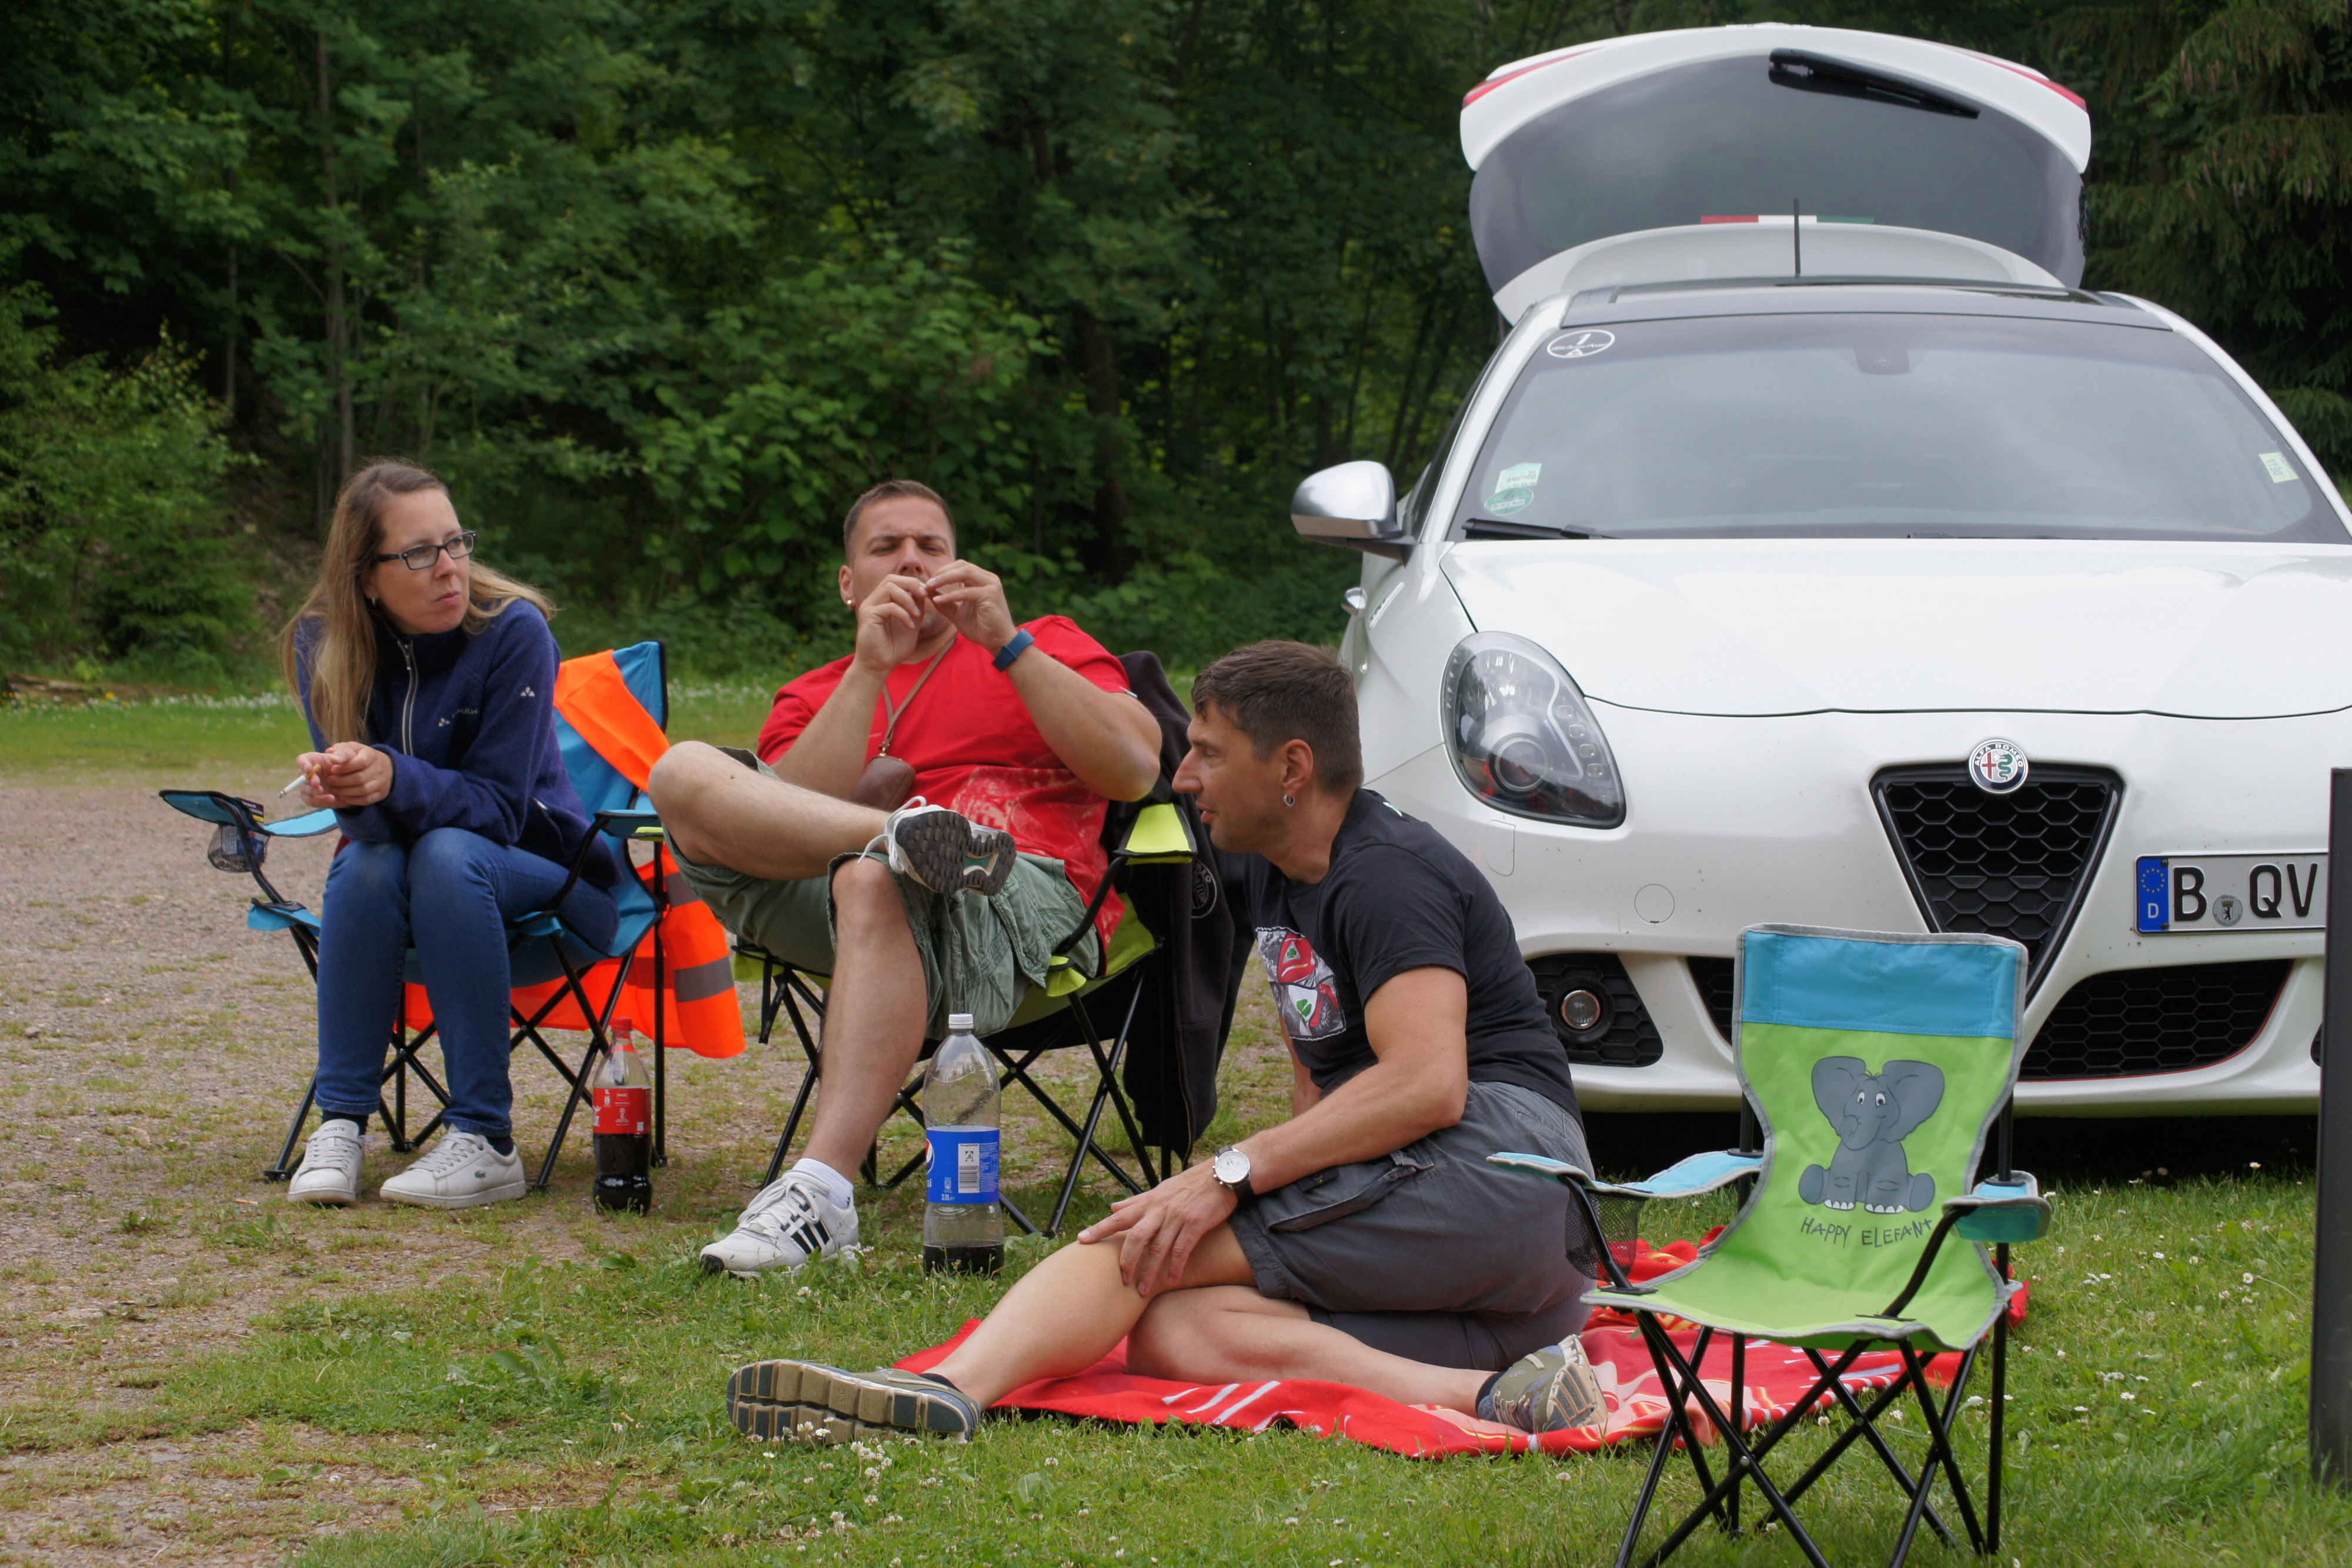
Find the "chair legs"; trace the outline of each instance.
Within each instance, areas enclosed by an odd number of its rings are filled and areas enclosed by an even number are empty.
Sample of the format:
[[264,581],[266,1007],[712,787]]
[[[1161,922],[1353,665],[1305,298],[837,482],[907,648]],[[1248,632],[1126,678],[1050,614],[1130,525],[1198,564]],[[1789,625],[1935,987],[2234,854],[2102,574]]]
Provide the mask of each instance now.
[[[1069,1009],[1097,1070],[1095,1090],[1084,1122],[1071,1115],[1031,1072],[1047,1048],[1006,1049],[992,1040],[984,1042],[998,1062],[1000,1087],[1021,1086],[1076,1142],[1051,1219],[1041,1230],[1009,1197],[1002,1199],[1007,1216],[1026,1233],[1058,1236],[1088,1160],[1093,1160],[1130,1193],[1139,1193],[1174,1169],[1174,1151],[1162,1151],[1162,1171],[1157,1171],[1136,1117],[1118,1082],[1118,1073],[1142,994],[1139,976],[1122,1006],[1118,1027],[1107,1047],[1083,998],[1072,997]],[[761,1185],[771,1185],[782,1174],[822,1072],[824,1000],[803,976],[761,950],[742,949],[762,966],[759,1042],[769,1045],[779,1019],[788,1019],[808,1065]],[[1140,1182],[1105,1148],[1097,1135],[1106,1109],[1115,1113],[1143,1176]],[[919,1155],[884,1179],[870,1149],[861,1173],[870,1185],[894,1189],[923,1166]],[[923,1127],[919,1070],[896,1094],[892,1110]]]
[[[2003,1429],[1999,1406],[2005,1379],[2005,1319],[1994,1326],[1995,1393],[1987,1479],[1987,1528],[1981,1526],[1953,1445],[1953,1435],[1981,1344],[1963,1354],[1958,1373],[1940,1402],[1927,1378],[1927,1357],[1907,1341],[1890,1342],[1905,1362],[1902,1373],[1864,1404],[1843,1382],[1843,1374],[1866,1346],[1850,1347],[1833,1365],[1818,1352],[1807,1352],[1819,1375],[1813,1386],[1759,1437],[1741,1431],[1744,1345],[1734,1335],[1732,1409],[1727,1413],[1697,1375],[1715,1331],[1702,1330],[1693,1353],[1685,1358],[1652,1315],[1641,1314],[1638,1321],[1669,1408],[1617,1558],[1618,1568],[1634,1568],[1640,1538],[1672,1452],[1679,1446],[1690,1460],[1701,1489],[1702,1500],[1655,1550],[1639,1560],[1642,1568],[1655,1568],[1711,1516],[1728,1533],[1739,1532],[1738,1492],[1752,1481],[1771,1514],[1814,1568],[1826,1568],[1825,1559],[1793,1511],[1795,1504],[1855,1441],[1866,1441],[1905,1497],[1907,1510],[1888,1568],[1901,1568],[1923,1522],[1948,1545],[1957,1543],[1930,1503],[1938,1479],[1948,1484],[1970,1547],[1979,1555],[1997,1549],[1997,1502]],[[1762,1465],[1765,1457],[1825,1400],[1834,1400],[1849,1417],[1849,1426],[1785,1491],[1771,1482]],[[1875,1422],[1901,1401],[1908,1393],[1927,1427],[1927,1451],[1915,1474],[1893,1450]],[[1725,1475],[1717,1481],[1701,1451],[1692,1406],[1718,1433],[1727,1451]]]

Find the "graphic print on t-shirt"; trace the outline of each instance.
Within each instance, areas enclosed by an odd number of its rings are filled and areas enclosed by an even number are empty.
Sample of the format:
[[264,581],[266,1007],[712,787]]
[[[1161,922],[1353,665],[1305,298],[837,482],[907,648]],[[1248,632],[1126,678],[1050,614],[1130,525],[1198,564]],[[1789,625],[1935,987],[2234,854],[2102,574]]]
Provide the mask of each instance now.
[[1265,926],[1256,930],[1256,944],[1286,1030],[1294,1040],[1312,1040],[1345,1032],[1349,1023],[1339,1004],[1333,973],[1302,934],[1286,927]]

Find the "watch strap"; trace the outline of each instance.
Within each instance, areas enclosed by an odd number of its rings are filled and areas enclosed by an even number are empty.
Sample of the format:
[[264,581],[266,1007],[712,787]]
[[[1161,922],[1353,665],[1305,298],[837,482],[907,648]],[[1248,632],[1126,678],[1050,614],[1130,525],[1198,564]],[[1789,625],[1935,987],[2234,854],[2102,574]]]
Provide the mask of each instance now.
[[[1218,1182],[1234,1195],[1238,1207],[1246,1207],[1255,1201],[1258,1195],[1253,1186],[1248,1173],[1244,1173],[1238,1181],[1226,1182],[1222,1176],[1215,1176]],[[1229,1145],[1227,1150],[1219,1150],[1219,1155],[1235,1149],[1238,1145]],[[1213,1163],[1213,1176],[1215,1168]]]
[[1001,672],[1006,671],[1036,642],[1032,632],[1024,628],[1016,631],[1016,634],[996,653],[992,661],[995,669]]

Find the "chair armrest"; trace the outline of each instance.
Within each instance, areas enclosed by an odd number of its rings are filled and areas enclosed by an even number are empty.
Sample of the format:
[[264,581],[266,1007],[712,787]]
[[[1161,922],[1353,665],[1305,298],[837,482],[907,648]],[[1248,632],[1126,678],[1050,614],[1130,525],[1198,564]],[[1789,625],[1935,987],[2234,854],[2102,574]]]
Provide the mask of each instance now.
[[658,812],[649,808],[604,810],[595,813],[593,824],[596,830],[616,839],[626,840],[662,841],[666,836]]
[[2019,1243],[2040,1239],[2046,1232],[2051,1210],[2048,1200],[2039,1193],[2038,1182],[2030,1173],[2013,1172],[2008,1183],[1983,1182],[1968,1194],[1949,1198],[1942,1206],[1943,1213],[1955,1218],[1955,1229],[1967,1240],[1989,1244]]
[[278,822],[259,824],[262,831],[273,837],[285,838],[306,838],[335,830],[339,824],[337,814],[332,809],[321,809]]
[[1604,1183],[1576,1166],[1540,1155],[1503,1152],[1487,1156],[1487,1163],[1549,1176],[1597,1195],[1645,1199],[1694,1197],[1759,1172],[1763,1162],[1760,1155],[1719,1151],[1694,1155],[1643,1181],[1629,1183]]

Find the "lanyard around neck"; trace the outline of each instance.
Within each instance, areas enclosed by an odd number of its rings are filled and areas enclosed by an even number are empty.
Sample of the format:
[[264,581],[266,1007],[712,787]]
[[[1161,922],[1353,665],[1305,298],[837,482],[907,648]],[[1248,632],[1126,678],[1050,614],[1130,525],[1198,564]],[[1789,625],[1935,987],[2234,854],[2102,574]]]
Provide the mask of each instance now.
[[893,704],[886,684],[880,699],[887,716],[885,733],[877,756],[887,756],[899,721],[930,676],[956,644],[952,640],[926,666],[904,699]]

